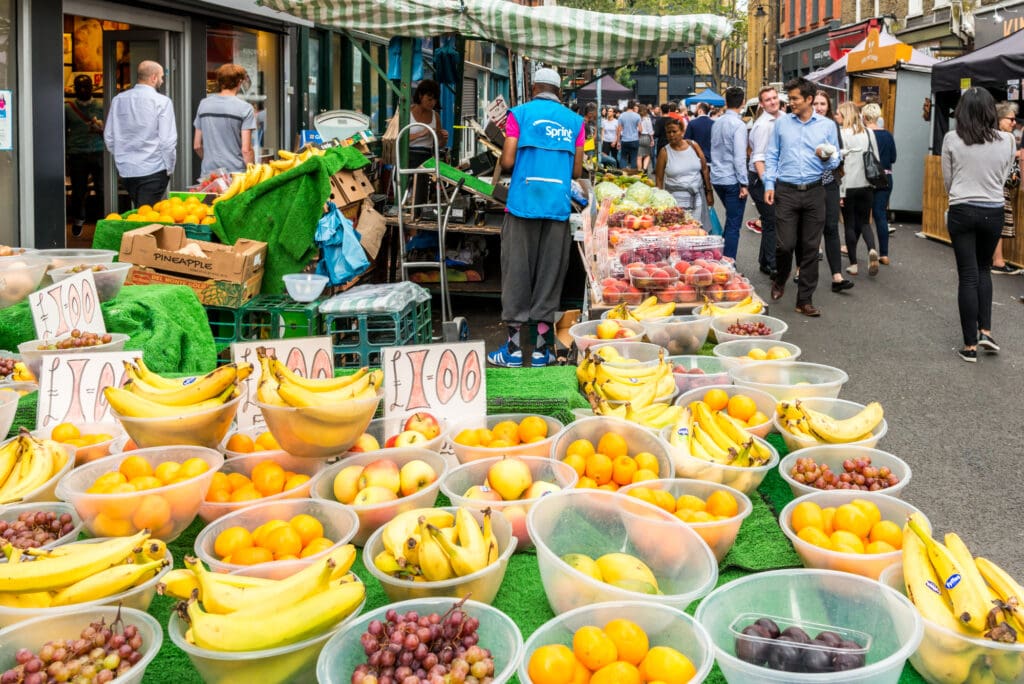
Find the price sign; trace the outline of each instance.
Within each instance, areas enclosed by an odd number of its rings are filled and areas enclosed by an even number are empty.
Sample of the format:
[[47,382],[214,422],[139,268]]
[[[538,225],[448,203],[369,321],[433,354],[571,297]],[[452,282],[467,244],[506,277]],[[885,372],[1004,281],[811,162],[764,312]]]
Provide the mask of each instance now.
[[262,373],[256,349],[263,346],[291,370],[308,378],[334,378],[333,355],[330,336],[321,336],[238,343],[231,343],[232,361],[236,363],[247,362],[254,365],[253,373],[239,385],[242,397],[236,417],[239,431],[264,425],[262,413],[256,403],[256,392]]
[[487,415],[486,384],[484,355],[485,349],[483,340],[453,344],[392,347],[382,350],[382,360],[385,377],[385,416],[409,411],[427,410],[449,421],[466,417]]
[[65,422],[101,422],[114,420],[103,392],[106,387],[112,386],[121,387],[126,382],[124,362],[141,357],[140,351],[92,352],[82,351],[73,353],[51,354],[43,357],[37,408],[37,427],[42,428],[50,427]]
[[31,294],[29,298],[30,309],[38,338],[56,338],[65,336],[75,330],[100,334],[107,333],[92,272],[87,270]]

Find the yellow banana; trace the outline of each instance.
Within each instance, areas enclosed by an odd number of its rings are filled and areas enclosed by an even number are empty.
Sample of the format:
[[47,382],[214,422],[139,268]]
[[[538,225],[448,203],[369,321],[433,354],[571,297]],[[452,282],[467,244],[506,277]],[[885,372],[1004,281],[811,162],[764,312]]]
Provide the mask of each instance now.
[[855,416],[844,420],[838,420],[819,412],[808,408],[797,401],[797,407],[801,409],[808,422],[810,429],[824,440],[833,443],[844,443],[853,441],[865,433],[870,433],[880,424],[884,417],[884,413],[881,404],[877,402],[871,402]]
[[356,382],[369,375],[369,369],[365,367],[361,368],[351,375],[333,378],[316,379],[306,378],[293,372],[283,363],[271,358],[270,363],[275,377],[281,376],[279,382],[287,381],[311,392],[327,393],[353,386]]
[[57,592],[53,597],[51,606],[63,606],[82,603],[116,595],[133,587],[157,573],[168,562],[163,559],[140,564],[136,563],[115,565],[85,578]]
[[295,166],[295,162],[294,158],[286,158],[288,159],[272,160],[268,163],[277,171],[282,172],[289,170]]
[[214,205],[221,201],[229,199],[243,191],[245,180],[245,174],[241,173],[232,173],[232,181],[227,190],[219,196],[215,197],[212,203]]
[[668,364],[660,364],[648,366],[637,365],[633,366],[623,366],[613,363],[599,362],[595,372],[597,382],[612,381],[629,384],[660,378],[664,372],[663,366]]
[[[197,376],[191,376],[173,379],[164,377],[154,372],[147,367],[141,357],[134,358],[132,372],[147,384],[155,388],[163,390],[175,390],[180,388],[197,380]],[[126,363],[126,372],[129,366]]]
[[365,389],[370,386],[371,374],[365,374],[355,381],[345,386],[328,391],[311,391],[299,384],[291,382],[283,373],[277,372],[276,377],[278,384],[278,394],[291,405],[297,407],[322,407],[326,405],[337,404],[349,401]]
[[[375,567],[382,572],[388,575],[398,577],[412,574],[412,565],[400,564],[391,552],[385,549],[376,555],[373,560]],[[415,549],[415,541],[411,537],[409,542],[414,542],[413,547]],[[407,548],[407,554],[409,553]]]
[[113,410],[120,415],[143,418],[156,417],[177,417],[206,410],[223,404],[231,398],[236,389],[233,383],[219,395],[210,399],[185,406],[174,406],[162,404],[137,395],[127,390],[111,386],[104,389],[104,395]]
[[420,538],[418,555],[419,567],[424,578],[428,581],[443,581],[451,578],[456,575],[448,555],[435,537],[430,533],[430,526],[425,517],[421,516],[419,520],[419,534]]
[[119,563],[130,555],[135,548],[149,537],[149,531],[142,531],[130,537],[120,537],[101,542],[85,544],[81,552],[53,558],[40,558],[30,563],[0,564],[0,586],[4,592],[34,592],[60,589],[108,568]]
[[[973,556],[961,538],[956,533],[947,533],[944,538],[945,545],[953,557],[960,565],[963,570],[961,582],[967,582],[973,587],[973,591],[987,599],[987,606],[989,610],[986,616],[990,630],[984,635],[992,640],[1015,642],[1016,638],[1017,621],[1014,619],[1012,607],[1008,606],[1005,610],[1002,610],[1000,597],[987,585],[976,564]],[[1000,622],[1008,622],[1010,629],[1000,626]]]
[[693,412],[695,421],[699,424],[703,432],[722,450],[728,452],[729,449],[739,449],[743,441],[735,441],[724,431],[716,420],[708,404],[702,401],[691,402],[689,409]]
[[455,576],[464,576],[472,574],[487,566],[487,549],[481,542],[475,552],[467,548],[453,544],[435,527],[427,527],[436,542],[447,556]]
[[11,440],[0,449],[0,492],[3,492],[3,487],[9,477],[14,470],[19,461],[22,449],[22,442],[20,437]]
[[13,382],[28,382],[37,383],[38,380],[33,372],[29,369],[25,363],[21,361],[17,361],[14,366],[11,378]]
[[46,483],[55,473],[54,451],[50,446],[32,437],[23,427],[16,441],[20,443],[18,459],[0,490],[0,504],[16,501]]
[[159,390],[140,385],[134,380],[128,383],[127,387],[132,393],[150,401],[170,406],[190,406],[214,398],[223,393],[226,389],[235,385],[237,376],[237,367],[233,364],[226,364],[197,379],[191,383],[174,390]]
[[1024,641],[1024,589],[1004,570],[990,560],[982,557],[974,558],[975,566],[987,585],[1005,607],[1003,612],[1009,612],[1009,621],[1018,633],[1017,637],[1018,641]]
[[957,633],[973,636],[961,622],[953,616],[951,603],[933,567],[924,544],[907,524],[903,530],[902,556],[904,585],[908,596],[923,616],[941,626]]
[[964,569],[949,550],[942,544],[933,539],[924,526],[921,517],[914,513],[908,520],[907,524],[923,543],[933,567],[952,604],[954,617],[975,632],[980,634],[985,628],[989,607],[986,594],[982,593],[973,583],[964,580]]
[[724,464],[730,464],[735,460],[735,456],[719,446],[711,437],[707,435],[700,423],[695,420],[691,430],[692,439],[698,443],[711,460]]
[[440,528],[452,527],[456,521],[454,515],[447,511],[431,508],[417,508],[399,514],[386,524],[382,532],[382,542],[385,548],[389,551],[398,559],[405,558],[404,547],[407,540],[417,532],[419,526],[418,517],[425,516],[428,522]]
[[683,414],[684,407],[673,405],[665,405],[660,414],[648,419],[644,424],[648,427],[660,430],[668,426],[676,423]]
[[279,157],[285,160],[292,160],[297,157],[296,153],[289,150],[283,149],[279,149],[277,153]]
[[14,593],[0,592],[0,606],[19,609],[30,609],[47,608],[51,607],[53,598],[53,593],[46,591],[38,592]]
[[[196,575],[192,570],[185,568],[171,570],[164,575],[157,587],[158,593],[183,600],[189,599],[192,595],[193,591],[197,591],[199,587]],[[221,573],[210,573],[209,581],[214,584],[237,588],[260,587],[274,584],[277,580],[241,575],[232,575]]]
[[500,555],[498,543],[496,537],[493,532],[492,519],[492,513],[490,508],[483,510],[484,520],[482,532],[487,547],[488,553],[487,564],[490,565],[497,561]]

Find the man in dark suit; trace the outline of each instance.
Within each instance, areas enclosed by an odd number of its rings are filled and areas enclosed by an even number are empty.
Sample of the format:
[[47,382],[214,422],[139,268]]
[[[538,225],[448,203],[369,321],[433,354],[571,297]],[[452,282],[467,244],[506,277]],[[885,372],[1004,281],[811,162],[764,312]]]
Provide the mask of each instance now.
[[704,152],[710,164],[711,129],[714,122],[709,115],[710,105],[702,102],[697,104],[697,116],[691,119],[684,134],[684,139],[695,141]]

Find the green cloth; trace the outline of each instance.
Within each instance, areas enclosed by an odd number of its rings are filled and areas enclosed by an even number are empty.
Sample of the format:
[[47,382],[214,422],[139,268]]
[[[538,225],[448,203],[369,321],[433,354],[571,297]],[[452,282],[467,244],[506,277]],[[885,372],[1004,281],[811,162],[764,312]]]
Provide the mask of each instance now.
[[[216,364],[216,354],[212,334],[203,308],[193,291],[185,286],[158,285],[124,286],[117,297],[101,305],[107,332],[129,334],[125,349],[142,351],[146,364],[158,373],[197,373],[212,370]],[[0,311],[0,348],[16,352],[19,344],[37,338],[27,301]]]
[[359,169],[370,162],[353,147],[329,148],[324,155],[312,157],[302,164],[257,185],[251,189],[215,205],[216,223],[210,226],[224,244],[233,244],[239,237],[268,242],[268,250],[261,292],[275,294],[285,292],[281,276],[302,271],[319,252],[314,239],[317,224],[323,213],[323,205],[331,196],[330,176],[343,169]]
[[566,424],[574,420],[573,408],[589,409],[590,405],[577,389],[576,366],[554,366],[542,369],[510,369],[486,368],[488,403],[488,414],[531,412],[551,416]]

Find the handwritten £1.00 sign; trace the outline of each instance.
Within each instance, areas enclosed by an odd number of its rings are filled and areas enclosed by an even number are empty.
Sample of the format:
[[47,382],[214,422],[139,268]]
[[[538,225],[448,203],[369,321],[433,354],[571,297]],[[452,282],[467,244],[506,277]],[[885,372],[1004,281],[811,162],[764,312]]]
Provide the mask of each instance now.
[[114,421],[103,391],[107,386],[122,387],[125,382],[124,362],[141,356],[139,351],[96,352],[92,353],[84,351],[80,353],[53,354],[44,356],[42,363],[37,411],[37,427],[42,428],[51,427],[64,422],[85,423]]
[[240,390],[242,397],[236,417],[239,431],[266,424],[256,402],[256,392],[262,373],[256,350],[259,346],[271,351],[273,356],[284,363],[290,370],[309,378],[334,378],[333,356],[330,336],[320,336],[235,343],[231,344],[232,361],[236,363],[248,362],[254,365],[253,373],[240,384]]
[[29,304],[38,339],[64,337],[76,329],[82,332],[105,334],[106,330],[94,279],[91,271],[86,270],[29,295]]
[[459,418],[486,415],[486,380],[484,370],[484,341],[475,341],[452,344],[392,347],[381,350],[385,376],[385,416],[423,409],[450,421]]

